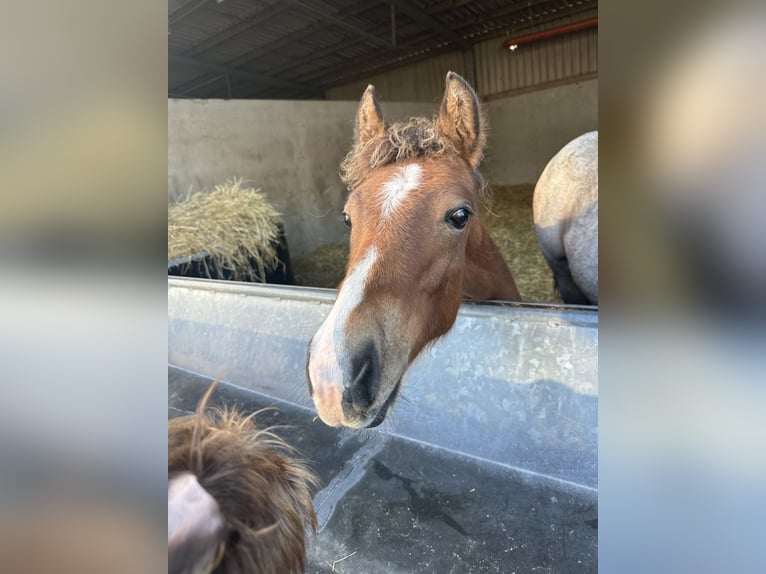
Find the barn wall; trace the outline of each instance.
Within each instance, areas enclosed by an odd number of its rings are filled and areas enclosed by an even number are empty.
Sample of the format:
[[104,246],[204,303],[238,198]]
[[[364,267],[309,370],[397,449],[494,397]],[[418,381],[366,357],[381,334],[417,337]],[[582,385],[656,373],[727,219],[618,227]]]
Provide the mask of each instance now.
[[[513,52],[503,47],[504,35],[487,39],[472,46],[475,72],[475,88],[482,99],[490,99],[532,89],[543,89],[554,85],[594,78],[598,72],[598,29],[592,28],[521,46]],[[438,103],[443,92],[446,72],[452,70],[468,78],[465,55],[460,50],[435,56],[326,90],[325,97],[331,100],[357,99],[369,82],[374,84],[381,98],[390,101],[416,101]],[[597,10],[591,9],[573,16],[564,17],[546,24],[543,28],[548,29],[597,16]],[[519,36],[538,30],[539,26],[530,26],[508,31],[509,36]]]
[[460,52],[451,52],[424,60],[327,90],[325,97],[330,100],[355,100],[359,98],[369,83],[373,84],[380,99],[388,101],[399,101],[439,103],[444,90],[444,81],[447,71],[452,70],[462,75],[466,74],[464,55]]
[[509,185],[521,183],[534,183],[551,157],[570,140],[583,133],[598,129],[598,80],[593,79],[572,84],[568,84],[489,101],[485,104],[490,127],[487,151],[485,155],[484,170],[493,185]]
[[[483,41],[474,46],[477,91],[481,97],[490,99],[532,89],[543,89],[554,84],[563,84],[597,76],[598,70],[598,29],[593,28],[521,46],[513,52],[503,47],[504,36]],[[563,18],[544,27],[549,28],[582,20],[596,15],[596,11],[573,17]],[[526,34],[526,30],[520,33]]]
[[[358,97],[354,101],[338,101],[190,100],[168,100],[168,200],[173,201],[190,190],[209,189],[231,177],[242,177],[251,181],[254,187],[260,187],[283,215],[291,253],[298,256],[309,253],[320,244],[338,242],[346,240],[346,230],[337,218],[345,198],[345,190],[338,177],[338,166],[351,142]],[[412,115],[431,114],[432,105],[384,102],[382,108],[388,119],[404,119]]]

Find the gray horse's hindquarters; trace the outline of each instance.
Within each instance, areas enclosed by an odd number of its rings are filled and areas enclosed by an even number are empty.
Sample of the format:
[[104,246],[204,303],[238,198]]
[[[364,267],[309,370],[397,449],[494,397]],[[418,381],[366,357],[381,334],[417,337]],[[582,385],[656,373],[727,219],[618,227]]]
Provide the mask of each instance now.
[[552,270],[557,287],[565,303],[582,304],[598,304],[598,132],[594,131],[582,135],[568,143],[547,164],[535,187],[533,205],[533,212],[536,232],[542,253]]

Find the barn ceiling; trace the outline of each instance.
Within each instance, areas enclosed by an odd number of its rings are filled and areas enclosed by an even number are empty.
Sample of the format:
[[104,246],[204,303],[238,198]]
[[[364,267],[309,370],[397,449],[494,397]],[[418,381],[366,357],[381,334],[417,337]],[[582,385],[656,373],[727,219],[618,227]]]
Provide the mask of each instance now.
[[522,34],[543,28],[548,22],[592,10],[598,0],[384,0],[168,0],[168,91],[170,97],[219,98],[321,99],[326,89],[445,52],[470,49],[473,44],[488,38]]

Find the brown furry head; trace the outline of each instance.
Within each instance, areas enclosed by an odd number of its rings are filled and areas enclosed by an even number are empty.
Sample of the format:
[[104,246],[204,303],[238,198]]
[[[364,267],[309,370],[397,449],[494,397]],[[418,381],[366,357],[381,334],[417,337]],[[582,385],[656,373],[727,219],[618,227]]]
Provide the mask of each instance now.
[[447,333],[453,326],[462,298],[517,300],[521,299],[508,267],[478,215],[484,189],[478,170],[486,138],[484,121],[475,93],[463,79],[450,71],[438,118],[431,120],[414,118],[407,123],[385,126],[372,85],[366,89],[358,109],[354,143],[342,166],[344,181],[351,190],[343,209],[343,218],[350,231],[348,264],[333,309],[309,342],[306,372],[308,387],[320,418],[326,425],[367,428],[381,424],[398,395],[405,372],[427,345]]
[[385,165],[410,159],[446,156],[458,156],[463,158],[471,168],[479,190],[485,190],[484,181],[478,169],[486,142],[487,127],[483,111],[471,86],[461,77],[453,72],[448,72],[446,79],[445,91],[438,116],[432,119],[422,118],[412,118],[406,123],[399,122],[388,125],[384,122],[374,86],[369,85],[363,95],[357,113],[354,142],[351,149],[341,164],[341,179],[350,190],[357,188],[370,172]]
[[[311,490],[318,481],[307,467],[293,458],[294,450],[278,437],[267,430],[258,429],[253,422],[255,414],[243,416],[233,410],[225,409],[206,413],[204,408],[212,387],[201,402],[196,414],[170,420],[168,424],[168,480],[192,473],[206,492],[214,499],[225,522],[224,551],[206,571],[217,573],[269,573],[280,574],[304,572],[306,558],[306,527],[316,531],[316,518],[312,503]],[[185,565],[179,572],[199,572],[199,564]],[[212,556],[216,554],[217,541],[212,540]]]

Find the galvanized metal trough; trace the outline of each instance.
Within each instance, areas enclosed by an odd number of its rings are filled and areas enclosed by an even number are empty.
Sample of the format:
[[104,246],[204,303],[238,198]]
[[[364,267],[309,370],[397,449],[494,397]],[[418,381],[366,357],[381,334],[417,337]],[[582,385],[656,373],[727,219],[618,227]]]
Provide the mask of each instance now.
[[331,290],[174,278],[168,278],[169,417],[191,411],[211,380],[222,381],[214,399],[249,410],[275,405],[278,409],[258,415],[262,425],[288,425],[280,431],[312,464],[323,483],[315,498],[321,531],[311,540],[309,572],[595,572],[597,558],[597,373],[598,317],[595,309],[509,303],[463,304],[452,332],[423,352],[406,376],[401,396],[381,428],[366,430],[331,429],[316,418],[305,381],[306,348],[309,340],[331,308],[336,293]]

